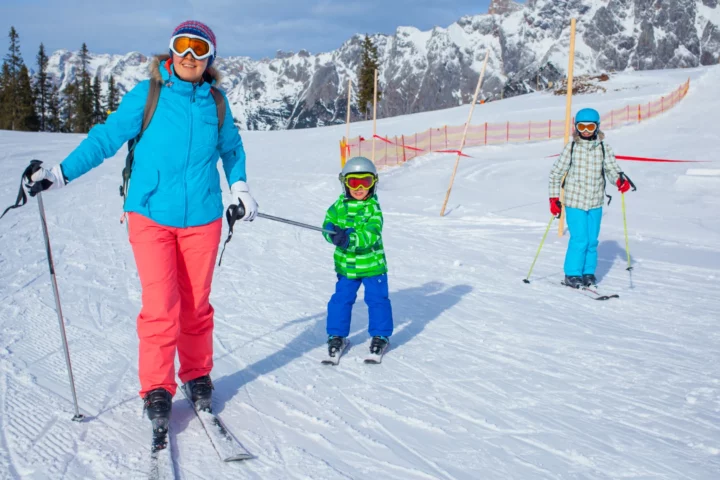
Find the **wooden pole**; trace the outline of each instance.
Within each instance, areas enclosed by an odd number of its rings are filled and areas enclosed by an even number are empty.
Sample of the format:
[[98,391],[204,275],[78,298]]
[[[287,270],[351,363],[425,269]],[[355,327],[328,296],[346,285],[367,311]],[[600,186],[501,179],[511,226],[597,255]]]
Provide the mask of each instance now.
[[376,130],[377,108],[377,69],[375,69],[374,74],[374,88],[373,111],[373,128],[372,151],[372,155],[371,160],[375,163],[375,140]]
[[350,127],[351,105],[351,79],[348,79],[348,96],[347,105],[346,128],[346,137],[348,140],[348,144],[349,142],[350,136]]
[[[567,88],[566,111],[564,145],[569,144],[571,127],[572,111],[573,79],[574,71],[575,42],[576,30],[576,20],[574,17],[571,21],[570,45]],[[558,236],[562,237],[564,232],[565,216],[565,208],[563,208],[559,219]],[[560,197],[560,201],[564,203],[564,189],[561,189]]]
[[459,164],[461,157],[462,151],[464,147],[468,130],[474,109],[482,84],[489,56],[489,49],[486,54],[482,69],[474,95],[469,114],[464,130],[460,146],[458,150],[458,155],[456,160],[449,187],[441,210],[440,215],[444,216],[445,212]]

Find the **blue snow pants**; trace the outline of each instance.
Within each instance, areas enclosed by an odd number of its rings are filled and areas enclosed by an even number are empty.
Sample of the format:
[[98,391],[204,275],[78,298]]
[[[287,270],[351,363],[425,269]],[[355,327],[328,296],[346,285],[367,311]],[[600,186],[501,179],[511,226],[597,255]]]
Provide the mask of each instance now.
[[339,274],[336,289],[328,305],[327,330],[328,335],[345,337],[349,336],[352,310],[360,285],[364,285],[365,291],[364,299],[369,311],[369,335],[390,337],[393,332],[393,319],[388,287],[387,274],[357,279],[350,279]]
[[566,208],[565,211],[568,228],[570,232],[570,237],[564,265],[564,273],[568,276],[580,276],[584,274],[595,274],[598,256],[597,251],[599,235],[602,217],[602,208],[598,208],[587,211],[573,208]]

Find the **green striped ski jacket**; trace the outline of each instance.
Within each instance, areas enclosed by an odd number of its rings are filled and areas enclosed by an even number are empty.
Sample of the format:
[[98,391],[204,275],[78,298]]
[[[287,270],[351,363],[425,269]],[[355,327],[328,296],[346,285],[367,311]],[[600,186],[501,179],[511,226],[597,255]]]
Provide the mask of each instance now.
[[[351,228],[355,230],[350,235],[350,242],[348,248],[344,250],[336,246],[334,254],[335,269],[337,273],[351,279],[355,279],[375,276],[387,273],[387,266],[382,239],[383,218],[381,208],[375,195],[363,201],[347,199],[343,193],[338,199],[328,210],[325,218],[324,225],[329,222],[341,228]],[[328,242],[332,242],[330,234],[323,234]]]

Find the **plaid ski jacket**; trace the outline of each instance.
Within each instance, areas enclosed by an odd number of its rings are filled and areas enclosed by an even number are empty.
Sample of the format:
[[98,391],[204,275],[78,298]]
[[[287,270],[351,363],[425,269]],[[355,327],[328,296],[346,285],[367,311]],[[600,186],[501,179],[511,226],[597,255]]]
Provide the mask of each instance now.
[[[324,225],[330,222],[341,228],[353,228],[354,232],[350,236],[350,242],[347,249],[336,248],[334,253],[335,269],[337,273],[351,279],[370,277],[387,273],[387,267],[382,240],[383,217],[376,195],[362,201],[346,199],[343,193],[339,198],[328,210],[325,218]],[[331,242],[331,235],[323,234],[328,242]]]
[[570,208],[575,208],[587,211],[603,206],[606,183],[603,174],[611,185],[615,185],[621,171],[618,165],[612,148],[604,142],[604,134],[600,132],[597,139],[591,141],[582,139],[576,134],[572,142],[566,145],[562,153],[553,165],[549,179],[549,198],[559,197],[563,176],[567,174],[564,186],[565,190],[564,205]]

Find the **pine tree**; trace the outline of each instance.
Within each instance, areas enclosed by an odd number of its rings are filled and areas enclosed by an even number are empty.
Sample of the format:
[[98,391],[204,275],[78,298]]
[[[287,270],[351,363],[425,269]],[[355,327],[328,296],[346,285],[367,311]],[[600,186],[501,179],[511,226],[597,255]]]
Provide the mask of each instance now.
[[53,84],[51,87],[48,97],[47,110],[47,118],[46,123],[47,131],[54,132],[58,132],[62,131],[62,126],[61,103],[60,94],[58,86]]
[[[24,121],[21,117],[27,106],[19,103],[21,99],[20,90],[23,79],[21,73],[24,66],[20,51],[19,36],[14,27],[11,27],[9,34],[10,44],[8,52],[4,60],[3,69],[3,83],[2,94],[3,98],[0,124],[11,130],[19,130]],[[21,100],[27,101],[27,97]]]
[[18,75],[17,107],[18,109],[17,124],[14,130],[31,131],[39,131],[40,122],[35,109],[35,97],[31,82],[30,74],[26,66],[22,65]]
[[108,83],[108,90],[106,100],[106,114],[111,113],[118,109],[119,99],[119,93],[115,84],[114,77],[110,75]]
[[0,129],[9,130],[12,126],[11,94],[11,88],[12,74],[11,76],[8,63],[3,63],[0,73]]
[[[375,69],[379,70],[378,52],[377,48],[367,34],[366,35],[362,45],[362,58],[358,76],[359,89],[358,94],[358,108],[361,113],[365,114],[365,118],[367,119],[368,112],[373,102],[374,94],[374,81]],[[378,85],[377,101],[380,101],[382,94]]]
[[36,102],[36,110],[40,122],[39,127],[40,131],[48,131],[47,122],[49,97],[52,84],[47,72],[48,58],[45,52],[44,46],[41,42],[36,59],[38,66],[38,71],[35,77],[35,83],[34,87]]
[[74,102],[75,109],[72,130],[76,133],[87,133],[93,125],[93,96],[91,79],[88,71],[89,55],[87,45],[83,43],[80,54],[81,66],[81,70],[78,78],[76,78],[77,84],[75,94],[76,98]]
[[98,75],[96,75],[93,82],[92,86],[93,108],[93,125],[103,123],[106,117],[103,109],[101,97],[101,90],[100,79]]
[[80,110],[79,105],[80,87],[77,78],[72,83],[68,83],[62,93],[62,97],[60,101],[60,131],[66,133],[74,133],[81,132],[79,124],[78,111]]

